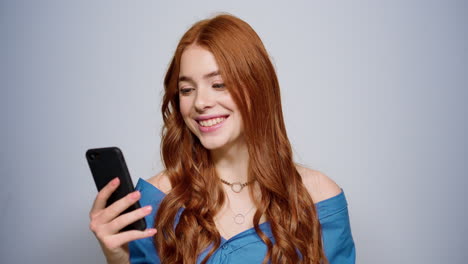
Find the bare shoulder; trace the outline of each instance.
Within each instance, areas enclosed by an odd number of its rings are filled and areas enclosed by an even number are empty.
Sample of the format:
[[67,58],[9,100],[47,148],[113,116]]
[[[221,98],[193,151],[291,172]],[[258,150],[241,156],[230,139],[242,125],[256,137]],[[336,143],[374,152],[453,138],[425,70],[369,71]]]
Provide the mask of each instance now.
[[321,172],[307,168],[296,164],[296,169],[297,169],[302,178],[303,183],[311,196],[314,203],[318,203],[319,202],[335,196],[341,193],[341,188],[330,178]]
[[147,181],[166,194],[169,193],[172,188],[170,181],[168,177],[164,171],[163,171],[148,179],[147,180]]

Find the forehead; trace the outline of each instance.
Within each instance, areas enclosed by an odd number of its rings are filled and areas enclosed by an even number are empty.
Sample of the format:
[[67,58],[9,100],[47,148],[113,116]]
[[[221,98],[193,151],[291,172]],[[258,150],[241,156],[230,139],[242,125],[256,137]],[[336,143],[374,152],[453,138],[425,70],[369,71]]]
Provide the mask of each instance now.
[[211,52],[206,49],[199,46],[191,45],[186,48],[183,52],[181,57],[179,77],[182,76],[187,76],[193,78],[197,78],[201,77],[206,74],[211,72],[218,71],[218,66],[214,56]]

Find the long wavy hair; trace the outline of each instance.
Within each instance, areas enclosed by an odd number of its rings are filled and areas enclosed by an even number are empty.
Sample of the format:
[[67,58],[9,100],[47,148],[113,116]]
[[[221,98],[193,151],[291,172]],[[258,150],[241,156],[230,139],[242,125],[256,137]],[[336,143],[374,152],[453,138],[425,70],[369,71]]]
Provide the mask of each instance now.
[[[212,248],[201,263],[206,263],[220,245],[221,237],[213,219],[226,200],[221,181],[217,175],[209,151],[203,147],[198,139],[186,126],[179,110],[178,80],[182,53],[187,46],[195,44],[208,50],[214,55],[225,84],[241,114],[244,127],[243,133],[247,144],[249,157],[248,180],[255,179],[261,192],[260,199],[254,201],[257,208],[253,220],[254,229],[268,249],[263,263],[327,263],[321,240],[321,230],[314,204],[304,185],[293,161],[291,146],[287,136],[282,111],[279,85],[275,71],[264,46],[258,35],[247,23],[232,15],[222,14],[210,19],[200,21],[193,25],[181,38],[164,80],[165,92],[162,105],[162,110],[164,125],[162,132],[161,152],[166,174],[171,182],[172,188],[160,205],[155,221],[155,226],[158,230],[155,240],[155,245],[162,263],[196,263],[199,253],[208,248]],[[263,214],[270,224],[275,240],[275,244],[259,229],[259,222]],[[253,188],[249,188],[251,197],[255,197],[253,193]],[[179,208],[185,208],[180,215]],[[178,217],[179,223],[173,225]]]

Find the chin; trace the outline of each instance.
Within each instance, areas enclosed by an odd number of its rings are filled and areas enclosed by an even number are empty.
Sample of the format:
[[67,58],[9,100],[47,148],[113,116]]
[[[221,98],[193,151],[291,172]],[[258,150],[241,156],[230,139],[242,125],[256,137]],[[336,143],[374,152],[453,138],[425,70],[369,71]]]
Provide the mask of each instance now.
[[225,146],[225,144],[220,142],[214,142],[210,141],[212,142],[201,141],[201,143],[203,146],[205,148],[209,150],[213,150],[221,148],[224,146]]

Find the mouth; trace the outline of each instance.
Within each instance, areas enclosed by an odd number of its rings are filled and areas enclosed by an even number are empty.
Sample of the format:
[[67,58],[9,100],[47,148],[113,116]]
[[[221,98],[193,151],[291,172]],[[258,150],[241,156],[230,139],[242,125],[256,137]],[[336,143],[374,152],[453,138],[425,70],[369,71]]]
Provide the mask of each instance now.
[[203,132],[211,132],[216,130],[222,126],[227,118],[230,116],[228,115],[224,115],[222,116],[210,116],[197,118],[196,121],[198,123],[200,131]]

